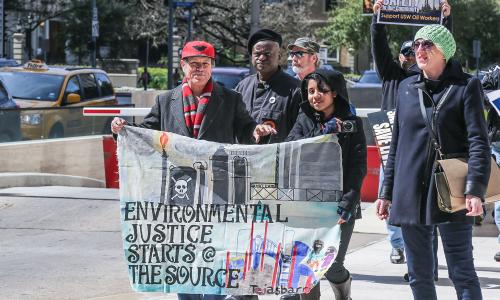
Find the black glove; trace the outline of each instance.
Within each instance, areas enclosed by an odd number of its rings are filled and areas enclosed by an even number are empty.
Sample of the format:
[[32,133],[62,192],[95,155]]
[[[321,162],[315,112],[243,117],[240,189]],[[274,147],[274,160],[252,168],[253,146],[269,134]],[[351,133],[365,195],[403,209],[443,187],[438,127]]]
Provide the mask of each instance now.
[[324,126],[322,130],[322,134],[338,133],[339,131],[338,124],[339,120],[336,118],[331,118],[330,120],[325,123],[324,122]]

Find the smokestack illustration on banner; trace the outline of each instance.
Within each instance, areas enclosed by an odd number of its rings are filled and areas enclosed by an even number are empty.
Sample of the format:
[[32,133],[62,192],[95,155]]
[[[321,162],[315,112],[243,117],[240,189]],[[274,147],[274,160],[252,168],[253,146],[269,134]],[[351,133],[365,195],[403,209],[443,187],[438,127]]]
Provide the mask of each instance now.
[[198,185],[197,183],[198,189],[198,198],[196,203],[200,204],[204,204],[205,195],[207,187],[206,182],[206,177],[207,163],[203,161],[204,162],[195,162],[193,165],[194,168],[198,170]]
[[216,204],[228,204],[228,192],[229,182],[228,165],[228,161],[229,157],[225,150],[223,146],[220,146],[210,159],[212,168],[213,197],[211,203]]
[[160,144],[162,148],[162,180],[161,185],[160,202],[165,204],[168,202],[165,198],[166,186],[167,182],[168,164],[168,156],[165,150],[166,146],[168,142],[168,136],[166,132],[162,132],[159,139],[160,139]]
[[236,156],[233,159],[233,169],[234,177],[233,175],[234,189],[234,204],[245,204],[247,200],[248,195],[247,178],[247,169],[248,163],[246,157]]

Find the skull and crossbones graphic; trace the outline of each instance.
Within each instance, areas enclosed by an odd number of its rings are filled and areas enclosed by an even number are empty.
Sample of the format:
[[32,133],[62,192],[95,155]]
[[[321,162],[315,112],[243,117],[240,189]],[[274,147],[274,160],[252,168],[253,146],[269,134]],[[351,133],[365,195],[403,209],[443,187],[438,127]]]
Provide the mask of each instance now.
[[175,200],[173,199],[178,198],[184,200],[186,200],[184,199],[190,200],[188,194],[187,195],[188,187],[188,183],[193,179],[190,177],[186,176],[182,176],[177,180],[173,177],[171,177],[174,183],[174,189],[176,193],[175,195],[171,197],[171,200]]

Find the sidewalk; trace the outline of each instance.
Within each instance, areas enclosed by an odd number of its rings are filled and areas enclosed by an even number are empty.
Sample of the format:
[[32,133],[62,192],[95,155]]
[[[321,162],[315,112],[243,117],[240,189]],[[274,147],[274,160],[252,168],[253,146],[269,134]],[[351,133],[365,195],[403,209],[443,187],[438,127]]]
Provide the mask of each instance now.
[[[122,251],[117,190],[68,187],[0,188],[0,231],[4,242],[0,244],[0,270],[9,272],[0,272],[0,280],[4,285],[0,292],[0,299],[83,299],[106,300],[176,300],[177,296],[173,294],[149,293],[134,293],[129,286]],[[385,223],[376,218],[371,204],[363,203],[363,219],[356,223],[355,231],[346,260],[346,266],[353,275],[352,296],[353,300],[400,300],[412,299],[411,290],[402,277],[406,270],[406,265],[394,265],[389,262],[390,244],[385,239]],[[489,217],[481,227],[475,227],[473,240],[475,263],[485,300],[500,300],[500,263],[493,261],[493,256],[500,248],[496,238],[497,230]],[[436,284],[439,300],[456,299],[454,288],[448,277],[444,255],[441,246],[439,252],[439,280]],[[324,280],[321,284],[322,300],[334,300],[334,295],[328,283]],[[279,296],[262,296],[259,300],[278,300]],[[30,284],[25,284],[28,272]]]
[[[352,291],[352,300],[393,300],[412,299],[411,290],[408,283],[402,279],[407,270],[406,264],[398,265],[389,263],[389,255],[391,248],[389,242],[384,239],[357,249],[350,249],[346,259],[346,266],[353,276]],[[500,246],[495,237],[476,237],[477,233],[487,233],[496,232],[496,227],[491,223],[491,217],[480,227],[475,227],[473,240],[476,271],[480,280],[483,294],[483,299],[488,300],[500,299],[500,263],[493,260],[494,254],[500,250]],[[439,267],[439,281],[435,284],[439,300],[453,300],[457,299],[452,282],[448,278],[448,271],[441,243],[438,253]],[[380,233],[386,234],[384,222],[376,219],[372,204],[364,203],[363,208],[363,218],[355,227],[355,232],[375,234]],[[139,300],[177,300],[176,295],[163,295],[151,293],[131,293],[106,297],[92,298],[96,300]],[[321,300],[334,300],[332,289],[326,280],[321,281]],[[259,300],[278,300],[279,296],[260,296]]]
[[[353,277],[352,292],[352,300],[385,300],[392,299],[397,300],[413,298],[408,283],[404,282],[402,277],[406,270],[406,265],[397,265],[389,263],[388,256],[390,249],[389,243],[384,240],[357,250],[347,255],[346,262],[347,267],[351,272]],[[476,270],[480,279],[484,300],[500,299],[500,263],[496,263],[493,259],[494,252],[500,247],[497,243],[496,239],[488,237],[475,237],[473,240]],[[441,248],[438,253],[439,259],[439,281],[435,284],[439,300],[457,300],[454,288],[448,277],[444,255]],[[95,300],[136,300],[141,299],[146,300],[176,300],[177,296],[148,293],[140,293],[129,293],[105,297],[91,298]],[[321,286],[322,300],[334,300],[334,295],[327,281],[323,280]],[[260,296],[259,300],[278,300],[278,296]]]

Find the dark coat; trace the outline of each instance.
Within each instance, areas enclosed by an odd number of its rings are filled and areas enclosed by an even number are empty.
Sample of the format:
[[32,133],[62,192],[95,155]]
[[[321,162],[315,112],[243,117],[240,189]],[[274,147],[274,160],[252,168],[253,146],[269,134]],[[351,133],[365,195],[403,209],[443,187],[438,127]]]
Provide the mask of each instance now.
[[[342,121],[351,120],[356,122],[357,131],[354,133],[337,133],[338,140],[342,150],[343,186],[343,196],[339,206],[349,211],[357,218],[361,218],[360,199],[360,194],[362,183],[367,171],[367,147],[361,118],[354,116],[351,112],[344,79],[340,72],[319,69],[314,72],[320,74],[326,81],[332,90],[336,91],[338,96],[334,101],[335,105],[334,116]],[[307,99],[307,81],[303,81],[301,90],[303,100],[301,104],[301,111],[293,128],[287,138],[287,141],[299,140],[306,138],[318,136],[322,134],[321,129],[322,121],[315,116],[315,111],[310,105]]]
[[401,82],[398,92],[391,147],[385,171],[385,179],[379,197],[392,201],[389,223],[397,225],[402,224],[434,224],[446,222],[470,222],[471,218],[465,216],[466,209],[452,214],[440,212],[437,205],[435,183],[432,175],[436,152],[430,143],[430,136],[421,113],[418,97],[418,88],[423,90],[428,116],[432,116],[434,108],[450,85],[454,85],[447,98],[436,112],[435,123],[438,138],[442,148],[442,153],[446,155],[469,153],[469,171],[467,176],[465,193],[484,198],[490,170],[490,154],[481,93],[480,81],[463,72],[458,62],[450,60],[432,92],[422,75],[413,76]]
[[298,115],[300,100],[301,102],[299,85],[300,81],[287,74],[280,68],[269,80],[265,85],[266,91],[259,99],[256,99],[255,94],[259,80],[256,74],[249,76],[244,79],[236,86],[235,90],[242,94],[243,100],[247,109],[252,117],[259,125],[267,121],[272,121],[276,126],[277,134],[270,137],[269,142],[274,143],[283,142],[292,128]]
[[[199,132],[198,139],[223,143],[235,143],[236,137],[240,143],[254,143],[253,134],[256,124],[247,111],[239,93],[233,91],[225,88],[214,82],[214,88],[205,113]],[[181,86],[180,85],[175,88],[159,95],[156,99],[155,103],[150,112],[139,126],[145,128],[170,132],[185,136],[190,136],[184,117]]]
[[[420,73],[419,67],[415,64],[411,66],[408,70],[403,69],[400,65],[398,60],[395,60],[388,45],[387,32],[384,24],[377,23],[377,17],[375,14],[372,19],[371,32],[372,57],[373,57],[377,72],[382,80],[382,89],[381,110],[393,110],[396,106],[396,100],[397,90],[400,82],[406,78]],[[451,32],[452,22],[451,15],[450,17],[444,19],[444,24]]]

